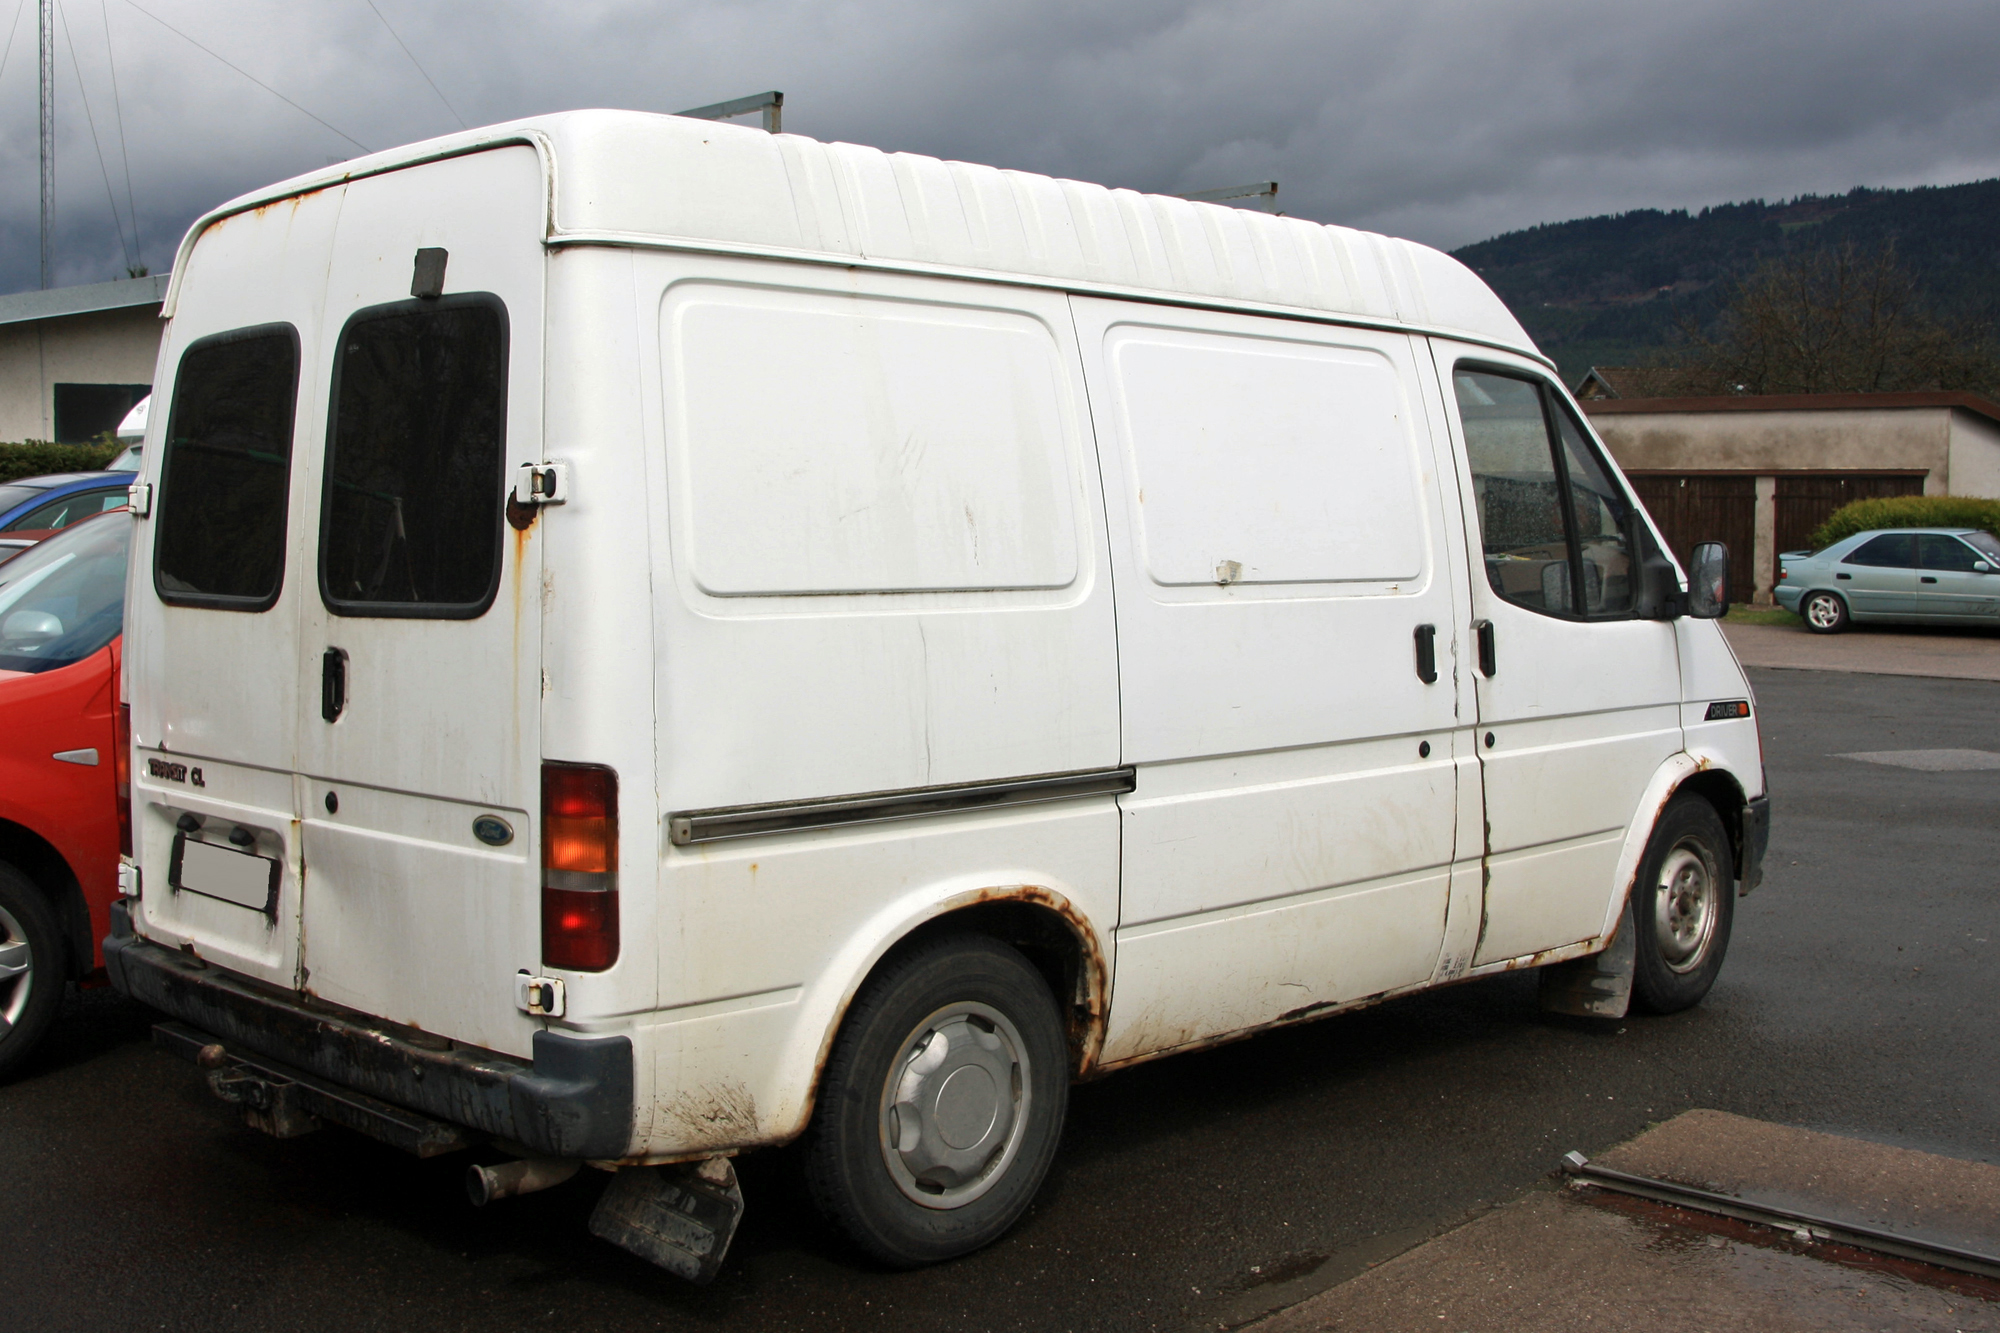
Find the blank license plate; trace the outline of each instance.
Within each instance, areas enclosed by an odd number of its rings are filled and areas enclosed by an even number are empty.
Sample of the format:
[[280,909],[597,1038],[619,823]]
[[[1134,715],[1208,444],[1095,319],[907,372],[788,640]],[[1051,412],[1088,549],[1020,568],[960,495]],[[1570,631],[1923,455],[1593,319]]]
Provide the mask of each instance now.
[[176,836],[168,879],[173,888],[231,903],[269,915],[275,914],[280,878],[280,864],[277,860],[186,838],[185,834]]

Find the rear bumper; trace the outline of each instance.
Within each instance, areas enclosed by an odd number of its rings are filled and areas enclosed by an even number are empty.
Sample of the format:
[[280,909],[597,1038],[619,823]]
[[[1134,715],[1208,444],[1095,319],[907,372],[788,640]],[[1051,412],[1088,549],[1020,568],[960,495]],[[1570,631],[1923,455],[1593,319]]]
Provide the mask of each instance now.
[[1766,795],[1750,799],[1746,802],[1741,821],[1741,865],[1738,872],[1742,892],[1746,893],[1758,886],[1763,878],[1763,864],[1768,844],[1770,821],[1770,798]]
[[265,989],[189,956],[134,937],[123,902],[112,908],[112,930],[102,947],[113,988],[238,1048],[260,1054],[322,1081],[559,1158],[616,1159],[628,1154],[633,1126],[633,1051],[629,1037],[582,1038],[545,1030],[533,1034],[533,1062],[477,1048],[428,1049],[356,1016],[335,1013]]

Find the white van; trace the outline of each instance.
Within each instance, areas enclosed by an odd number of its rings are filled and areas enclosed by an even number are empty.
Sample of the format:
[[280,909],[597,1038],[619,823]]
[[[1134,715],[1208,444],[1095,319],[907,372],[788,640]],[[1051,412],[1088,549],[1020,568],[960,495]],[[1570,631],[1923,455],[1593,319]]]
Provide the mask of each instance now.
[[1054,1154],[1070,1081],[1472,976],[1547,965],[1547,1002],[1575,1012],[1673,1011],[1701,998],[1724,957],[1734,891],[1757,883],[1768,810],[1750,688],[1717,627],[1722,551],[1703,551],[1692,587],[1521,326],[1467,268],[1419,245],[1291,219],[682,118],[584,111],[482,130],[366,158],[238,199],[195,224],[175,262],[126,612],[133,852],[106,957],[116,986],[172,1016],[158,1034],[272,1133],[341,1123],[425,1154],[473,1146],[479,1200],[560,1182],[584,1163],[613,1172],[593,1229],[690,1277],[712,1275],[742,1205],[729,1157],[797,1139],[814,1196],[864,1251],[895,1265],[939,1260],[993,1240],[1023,1212]]

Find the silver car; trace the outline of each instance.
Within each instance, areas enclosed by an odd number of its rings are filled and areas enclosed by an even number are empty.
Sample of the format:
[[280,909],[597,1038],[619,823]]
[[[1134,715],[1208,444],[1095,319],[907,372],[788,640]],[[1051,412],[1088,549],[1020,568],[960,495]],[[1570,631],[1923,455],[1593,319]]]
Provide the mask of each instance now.
[[1988,532],[1962,528],[1900,528],[1863,531],[1817,551],[1792,551],[1780,555],[1775,597],[1781,606],[1800,615],[1814,633],[1839,633],[1853,622],[2000,626],[2000,541]]

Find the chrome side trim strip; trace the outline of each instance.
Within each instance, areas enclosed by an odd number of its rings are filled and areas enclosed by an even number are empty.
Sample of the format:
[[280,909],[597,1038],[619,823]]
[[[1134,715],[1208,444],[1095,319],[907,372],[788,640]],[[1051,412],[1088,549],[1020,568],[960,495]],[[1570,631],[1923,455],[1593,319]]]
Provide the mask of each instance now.
[[673,812],[667,816],[670,843],[680,846],[752,837],[767,834],[921,818],[934,815],[1036,804],[1088,796],[1125,794],[1135,790],[1135,769],[1128,767],[1028,777],[1003,781],[897,790],[846,797]]

